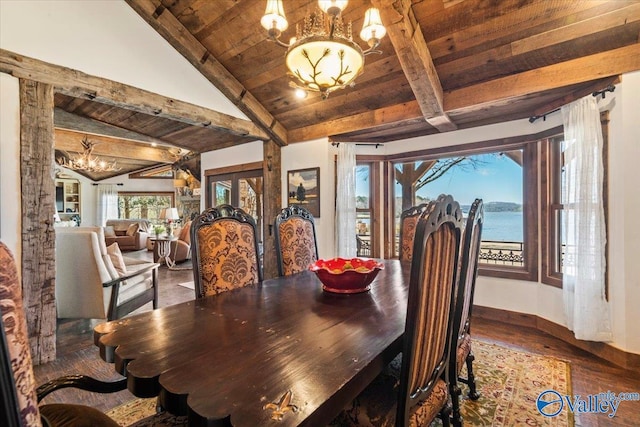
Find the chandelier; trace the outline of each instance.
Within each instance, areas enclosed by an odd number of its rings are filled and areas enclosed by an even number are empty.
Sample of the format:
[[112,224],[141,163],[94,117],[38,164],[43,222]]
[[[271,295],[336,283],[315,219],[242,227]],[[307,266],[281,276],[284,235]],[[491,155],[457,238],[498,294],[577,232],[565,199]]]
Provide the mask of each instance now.
[[87,137],[85,136],[82,141],[83,151],[81,155],[72,158],[58,157],[57,162],[59,165],[72,170],[80,170],[88,172],[112,172],[120,170],[115,161],[109,162],[102,160],[92,154],[94,147],[96,144],[89,141]]
[[362,72],[364,64],[364,56],[373,53],[382,53],[376,49],[387,31],[381,22],[379,10],[375,8],[369,8],[365,13],[364,23],[360,36],[370,47],[363,51],[361,47],[353,41],[351,21],[345,25],[340,14],[346,7],[348,0],[318,0],[319,10],[305,17],[301,24],[296,24],[296,36],[291,39],[289,45],[278,40],[283,31],[289,27],[284,14],[282,0],[267,0],[267,7],[260,23],[267,31],[269,39],[286,48],[285,62],[290,74],[297,82],[292,85],[305,90],[321,92],[323,100],[327,98],[329,93],[353,84],[357,76]]

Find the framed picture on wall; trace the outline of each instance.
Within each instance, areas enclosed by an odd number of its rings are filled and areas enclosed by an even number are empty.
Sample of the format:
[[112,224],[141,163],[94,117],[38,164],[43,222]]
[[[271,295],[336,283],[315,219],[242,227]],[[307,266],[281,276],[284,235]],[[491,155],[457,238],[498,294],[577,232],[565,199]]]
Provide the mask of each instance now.
[[288,206],[297,205],[306,209],[316,218],[320,218],[320,179],[319,175],[320,167],[313,168],[294,170],[289,171],[287,176]]

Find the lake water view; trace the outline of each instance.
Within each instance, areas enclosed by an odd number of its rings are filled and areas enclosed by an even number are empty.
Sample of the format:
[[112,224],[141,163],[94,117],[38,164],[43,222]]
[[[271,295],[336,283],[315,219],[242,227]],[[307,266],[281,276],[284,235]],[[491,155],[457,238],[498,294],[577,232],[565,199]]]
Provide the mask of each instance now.
[[482,234],[482,241],[489,241],[523,242],[523,213],[511,211],[499,212],[490,212],[484,211],[484,222]]

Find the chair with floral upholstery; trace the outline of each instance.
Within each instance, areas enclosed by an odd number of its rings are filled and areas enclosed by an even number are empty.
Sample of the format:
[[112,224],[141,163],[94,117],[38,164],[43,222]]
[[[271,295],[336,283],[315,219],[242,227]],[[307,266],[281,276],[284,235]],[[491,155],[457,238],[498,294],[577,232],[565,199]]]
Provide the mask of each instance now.
[[450,424],[450,403],[447,376],[451,344],[457,273],[463,218],[459,205],[451,196],[441,195],[438,200],[430,202],[418,220],[415,234],[408,295],[407,313],[402,354],[395,359],[401,359],[399,374],[387,369],[368,386],[331,424],[341,426],[427,426],[439,415],[444,427]]
[[192,259],[196,298],[212,295],[256,283],[262,280],[262,274],[259,262],[259,253],[256,224],[253,218],[241,209],[224,204],[204,211],[192,221],[191,230]]
[[399,259],[402,261],[411,261],[413,254],[413,244],[417,223],[419,218],[425,211],[427,207],[426,203],[411,207],[401,213],[399,240],[400,244],[399,251]]
[[[473,362],[475,358],[471,347],[470,324],[480,248],[484,212],[482,199],[475,199],[469,211],[463,235],[460,262],[460,273],[456,301],[453,327],[452,350],[450,355],[449,380],[453,408],[452,415],[452,421],[455,426],[462,426],[462,421],[460,412],[459,397],[461,391],[458,385],[458,381],[467,384],[469,388],[468,397],[473,400],[477,400],[480,396],[477,391],[473,369]],[[467,373],[466,378],[460,378],[461,368],[466,361]]]
[[[22,288],[18,277],[16,263],[8,248],[0,241],[0,384],[2,395],[0,410],[0,425],[9,427],[26,426],[66,426],[81,427],[85,426],[98,427],[102,426],[119,427],[118,423],[97,409],[84,405],[59,403],[39,405],[40,401],[50,393],[62,388],[71,387],[93,392],[108,393],[124,390],[126,386],[126,378],[110,382],[105,382],[83,375],[68,375],[48,382],[36,388],[26,322],[22,299]],[[153,426],[180,426],[187,425],[187,417],[175,417],[165,411],[147,417],[134,423],[134,427]]]
[[312,215],[305,209],[295,205],[284,208],[275,219],[275,236],[279,275],[284,276],[294,274],[307,269],[314,262],[318,260],[318,254],[314,220]]

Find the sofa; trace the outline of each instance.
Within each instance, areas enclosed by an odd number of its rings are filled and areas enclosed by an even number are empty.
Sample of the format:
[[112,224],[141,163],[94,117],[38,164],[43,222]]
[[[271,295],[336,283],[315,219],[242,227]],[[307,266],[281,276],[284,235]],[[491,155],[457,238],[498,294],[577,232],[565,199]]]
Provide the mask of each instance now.
[[105,243],[109,247],[112,243],[117,242],[120,249],[124,251],[138,250],[146,248],[147,240],[151,231],[151,225],[150,221],[143,219],[108,219],[104,228]]

